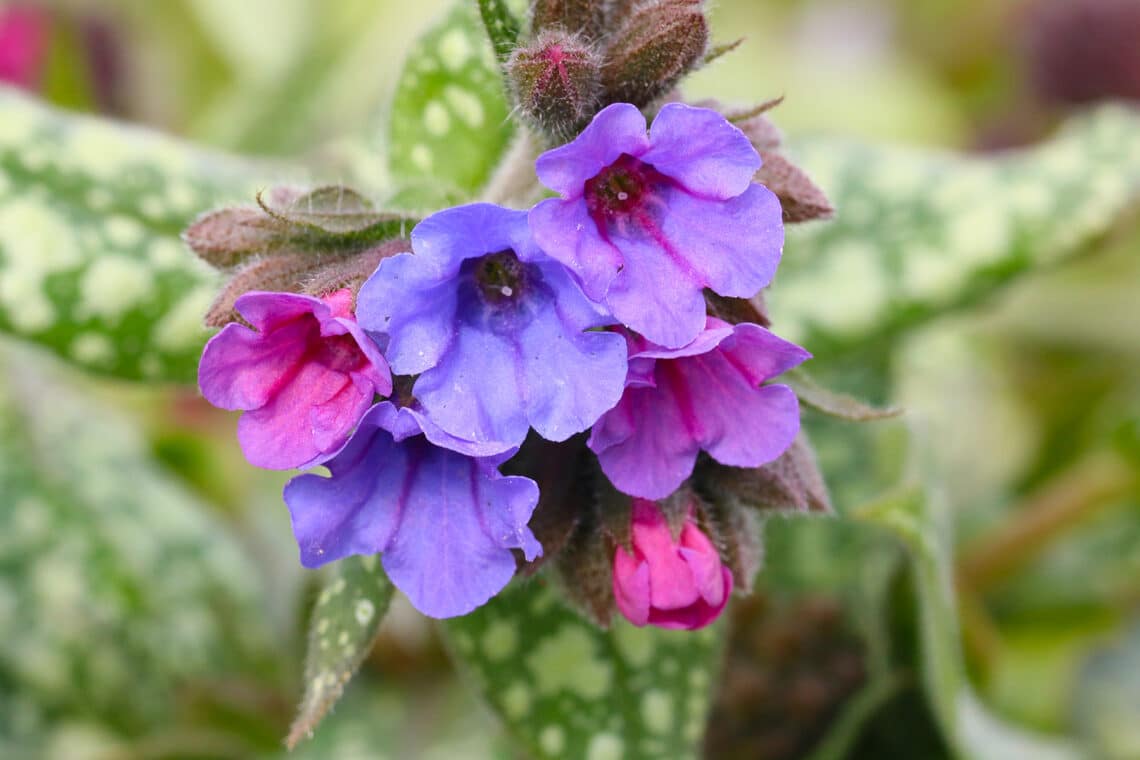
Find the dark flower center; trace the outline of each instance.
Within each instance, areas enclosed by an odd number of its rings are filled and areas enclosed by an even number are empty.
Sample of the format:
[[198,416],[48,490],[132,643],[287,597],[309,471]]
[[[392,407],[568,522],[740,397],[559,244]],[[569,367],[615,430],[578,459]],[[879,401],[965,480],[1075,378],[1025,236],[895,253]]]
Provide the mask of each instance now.
[[485,303],[496,306],[517,302],[525,289],[528,277],[527,268],[517,257],[513,251],[508,250],[486,256],[474,262],[473,274],[479,294]]
[[652,166],[628,154],[622,154],[618,159],[585,183],[585,198],[589,214],[601,228],[604,223],[620,217],[631,215],[641,209],[647,196],[654,188],[669,180]]
[[415,402],[413,391],[413,387],[418,375],[393,375],[393,390],[389,399],[394,405],[400,408],[412,406]]
[[362,351],[352,335],[342,335],[323,337],[319,336],[319,326],[313,318],[313,323],[315,327],[312,346],[313,360],[332,370],[346,374],[364,367],[368,362],[367,358]]

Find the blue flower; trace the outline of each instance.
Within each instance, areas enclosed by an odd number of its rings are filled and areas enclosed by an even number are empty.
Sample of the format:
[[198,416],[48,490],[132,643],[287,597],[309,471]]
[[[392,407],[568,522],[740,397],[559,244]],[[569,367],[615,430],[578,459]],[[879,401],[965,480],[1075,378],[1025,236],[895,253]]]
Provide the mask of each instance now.
[[388,577],[422,613],[438,619],[466,614],[493,597],[512,579],[516,569],[515,548],[529,561],[542,554],[542,548],[527,525],[539,499],[538,487],[530,478],[501,475],[495,467],[507,456],[481,457],[486,449],[451,437],[436,428],[417,410],[382,401],[368,412],[347,444],[327,464],[332,477],[307,474],[291,479],[284,492],[304,566],[313,567],[354,554],[379,554]]
[[590,329],[612,323],[611,317],[587,299],[562,265],[546,257],[530,238],[526,213],[487,204],[474,204],[441,211],[424,220],[412,231],[412,253],[386,259],[359,292],[356,317],[365,329],[387,336],[386,357],[396,375],[419,375],[412,393],[434,424],[455,437],[504,450],[521,444],[531,426],[543,437],[558,442],[588,428],[621,398],[627,369],[624,340],[620,335]]

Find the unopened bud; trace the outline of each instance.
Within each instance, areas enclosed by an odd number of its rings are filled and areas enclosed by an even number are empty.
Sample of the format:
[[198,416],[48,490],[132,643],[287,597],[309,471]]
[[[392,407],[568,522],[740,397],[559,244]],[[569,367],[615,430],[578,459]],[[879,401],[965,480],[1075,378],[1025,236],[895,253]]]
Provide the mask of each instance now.
[[383,260],[402,253],[411,251],[410,241],[402,239],[393,239],[354,255],[342,258],[334,258],[317,266],[306,278],[302,284],[301,293],[319,298],[340,290],[348,290],[355,296],[363,284],[377,269]]
[[602,72],[606,103],[629,102],[640,107],[648,104],[665,93],[703,59],[708,45],[708,26],[701,2],[692,0],[659,0],[636,7],[610,43],[607,60]]
[[827,219],[833,215],[834,209],[824,192],[809,178],[805,172],[778,153],[763,151],[761,155],[763,163],[753,180],[766,186],[780,199],[784,221],[788,223],[797,223],[819,219]]
[[560,29],[569,33],[577,33],[588,39],[596,39],[601,31],[605,8],[604,0],[534,0],[532,4],[532,33],[537,34],[548,29]]
[[698,500],[702,522],[725,564],[734,577],[736,588],[744,593],[749,593],[752,589],[756,575],[760,568],[762,559],[761,527],[755,512],[736,502],[725,500],[710,502]]
[[330,186],[306,192],[289,188],[273,188],[257,196],[258,207],[237,207],[219,210],[200,217],[183,234],[184,241],[203,261],[232,274],[206,315],[205,325],[218,328],[242,318],[235,309],[237,298],[250,291],[298,293],[320,297],[345,289],[355,294],[383,258],[411,249],[404,237],[417,220],[405,216],[377,211],[364,196],[346,187]]
[[235,303],[240,296],[251,291],[300,292],[303,283],[312,271],[315,259],[307,253],[289,253],[253,260],[242,266],[224,286],[204,317],[206,327],[223,327],[231,322],[241,322],[241,318],[235,309]]
[[748,299],[722,296],[706,289],[705,296],[708,314],[731,324],[752,323],[769,328],[772,324],[768,314],[763,291]]
[[252,257],[264,253],[277,245],[283,237],[282,225],[257,208],[243,207],[233,207],[210,212],[197,219],[183,234],[183,240],[199,257],[216,268],[227,269],[238,265]]
[[596,53],[579,37],[554,31],[541,33],[536,41],[515,51],[506,65],[508,79],[515,99],[522,113],[541,131],[560,141],[573,136],[595,113],[600,94],[600,62]]
[[723,566],[718,549],[694,519],[692,500],[677,536],[673,535],[667,518],[658,504],[641,499],[634,499],[632,514],[632,553],[620,547],[615,550],[612,581],[615,603],[622,614],[636,626],[652,625],[673,629],[695,630],[711,624],[724,609],[734,585],[731,571]]

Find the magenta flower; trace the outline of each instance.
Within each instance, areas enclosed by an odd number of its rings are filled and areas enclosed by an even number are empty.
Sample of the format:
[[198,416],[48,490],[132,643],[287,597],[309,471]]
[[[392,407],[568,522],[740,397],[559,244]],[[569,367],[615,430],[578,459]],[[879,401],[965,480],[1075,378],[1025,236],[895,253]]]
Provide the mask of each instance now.
[[744,323],[733,326],[709,316],[704,333],[681,349],[665,349],[634,335],[629,338],[629,374],[626,391],[618,405],[602,417],[594,427],[587,445],[596,453],[602,468],[613,484],[625,493],[648,499],[664,498],[676,490],[691,473],[700,449],[723,464],[740,467],[756,467],[774,460],[791,445],[799,429],[798,401],[792,390],[784,385],[759,385],[810,358],[808,352],[756,325]]
[[621,397],[626,371],[626,352],[619,335],[589,329],[612,323],[610,318],[587,300],[564,267],[543,255],[530,238],[526,213],[487,204],[473,204],[441,211],[422,221],[412,232],[413,253],[387,258],[360,291],[357,311],[362,327],[389,336],[386,354],[396,375],[419,375],[412,392],[432,421],[450,434],[465,440],[497,445],[501,451],[521,444],[531,426],[544,438],[558,442],[587,429]]
[[654,502],[634,498],[632,520],[632,556],[620,545],[615,552],[613,570],[613,589],[618,610],[636,626],[654,625],[662,628],[694,630],[708,625],[718,617],[726,605],[733,587],[733,579],[729,570],[723,566],[717,550],[689,515],[676,541],[667,522]]
[[30,90],[37,89],[46,63],[50,26],[50,17],[42,8],[17,5],[0,9],[0,82],[6,82]]
[[535,164],[540,181],[563,196],[541,202],[529,214],[534,239],[546,253],[575,272],[589,298],[606,305],[621,322],[662,346],[676,348],[692,342],[704,327],[705,303],[701,290],[707,287],[724,296],[751,297],[770,282],[779,261],[784,240],[780,204],[772,191],[751,181],[762,162],[746,136],[717,112],[670,102],[660,110],[647,136],[644,117],[634,105],[619,103],[605,108],[573,142],[543,154]]
[[231,322],[207,343],[199,367],[199,386],[207,401],[222,409],[245,411],[238,423],[238,438],[246,458],[256,466],[272,469],[304,468],[328,458],[344,444],[355,425],[373,403],[375,395],[388,396],[392,389],[390,369],[373,340],[358,326],[351,313],[352,293],[343,289],[321,299],[292,293],[250,292],[237,299],[235,308],[254,329]]
[[503,458],[474,458],[485,449],[445,436],[418,411],[383,402],[370,409],[345,447],[327,462],[331,479],[308,473],[292,479],[283,493],[289,507],[303,565],[313,567],[354,554],[379,554],[388,577],[422,613],[439,619],[466,614],[496,595],[513,577],[517,564],[512,549],[520,549],[529,562],[543,551],[527,524],[539,500],[538,486],[529,478],[499,475],[495,467]]

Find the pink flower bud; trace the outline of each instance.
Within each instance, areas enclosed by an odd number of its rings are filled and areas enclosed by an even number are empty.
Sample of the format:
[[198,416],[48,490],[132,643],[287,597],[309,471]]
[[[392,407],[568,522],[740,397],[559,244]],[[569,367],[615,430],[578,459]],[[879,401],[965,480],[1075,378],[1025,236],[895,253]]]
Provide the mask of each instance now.
[[665,517],[653,502],[634,498],[632,521],[633,556],[620,546],[616,549],[613,568],[613,588],[617,606],[624,616],[637,626],[649,624],[664,628],[692,630],[702,628],[715,620],[725,607],[733,586],[732,574],[723,565],[715,547],[690,516],[686,520],[678,540],[674,539]]

